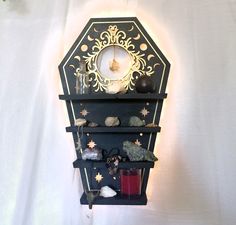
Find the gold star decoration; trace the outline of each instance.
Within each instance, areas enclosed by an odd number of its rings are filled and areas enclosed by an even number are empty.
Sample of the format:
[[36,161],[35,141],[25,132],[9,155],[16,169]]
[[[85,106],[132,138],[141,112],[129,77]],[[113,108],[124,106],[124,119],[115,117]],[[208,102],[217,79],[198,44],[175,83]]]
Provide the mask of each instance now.
[[90,148],[94,148],[96,145],[96,143],[92,140],[86,145]]
[[81,115],[85,117],[86,116],[87,116],[89,112],[85,109],[83,109],[80,113]]
[[135,144],[139,146],[141,146],[142,145],[140,141],[137,139],[136,139],[134,143]]
[[95,180],[99,183],[102,181],[103,177],[99,172],[98,172],[96,176],[95,175]]
[[140,112],[144,117],[148,115],[150,112],[144,107]]

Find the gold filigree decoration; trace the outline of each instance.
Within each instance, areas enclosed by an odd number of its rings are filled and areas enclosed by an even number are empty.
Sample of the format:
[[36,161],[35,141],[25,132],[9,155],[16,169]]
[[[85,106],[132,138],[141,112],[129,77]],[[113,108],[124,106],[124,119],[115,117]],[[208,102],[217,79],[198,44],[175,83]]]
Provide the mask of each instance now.
[[91,81],[93,81],[93,87],[95,92],[101,91],[105,91],[107,87],[111,82],[111,80],[103,76],[99,71],[97,63],[98,57],[102,50],[107,47],[112,46],[118,46],[122,48],[127,51],[130,56],[132,60],[132,65],[129,70],[127,74],[124,74],[123,78],[119,79],[122,83],[126,90],[133,90],[135,82],[136,77],[133,76],[133,72],[136,72],[141,75],[145,74],[149,76],[153,74],[154,72],[152,67],[146,65],[145,54],[136,49],[131,37],[127,37],[126,33],[122,30],[119,30],[116,25],[109,25],[107,30],[103,31],[98,38],[94,38],[94,44],[92,48],[92,52],[93,53],[89,52],[83,57],[87,63],[88,71],[91,77]]

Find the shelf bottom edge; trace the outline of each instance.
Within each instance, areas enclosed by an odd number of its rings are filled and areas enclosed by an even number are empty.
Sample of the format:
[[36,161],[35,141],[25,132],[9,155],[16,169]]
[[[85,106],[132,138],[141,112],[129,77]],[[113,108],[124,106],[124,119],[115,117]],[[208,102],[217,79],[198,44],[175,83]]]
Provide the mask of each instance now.
[[[147,198],[146,194],[143,194],[137,197],[132,197],[128,198],[123,197],[118,194],[117,196],[107,198],[99,197],[98,197],[94,200],[93,205],[146,205],[147,203]],[[87,198],[85,193],[83,193],[82,197],[81,195],[80,203],[83,205],[88,205],[88,203]]]

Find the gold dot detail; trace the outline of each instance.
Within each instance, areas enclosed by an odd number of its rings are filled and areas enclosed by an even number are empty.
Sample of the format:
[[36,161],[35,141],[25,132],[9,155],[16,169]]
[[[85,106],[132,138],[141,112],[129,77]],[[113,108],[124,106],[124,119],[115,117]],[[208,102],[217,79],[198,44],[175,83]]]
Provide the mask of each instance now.
[[143,51],[147,50],[147,45],[144,43],[143,42],[140,46],[140,49]]
[[88,46],[84,44],[84,45],[81,46],[81,51],[86,52],[88,50]]

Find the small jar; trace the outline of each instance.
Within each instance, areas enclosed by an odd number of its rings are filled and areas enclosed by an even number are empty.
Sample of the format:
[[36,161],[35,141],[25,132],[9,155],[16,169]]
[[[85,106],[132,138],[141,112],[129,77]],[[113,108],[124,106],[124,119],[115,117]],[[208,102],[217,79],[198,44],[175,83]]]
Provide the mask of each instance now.
[[121,195],[124,196],[128,197],[137,196],[141,195],[141,169],[121,169],[120,172],[120,187]]

